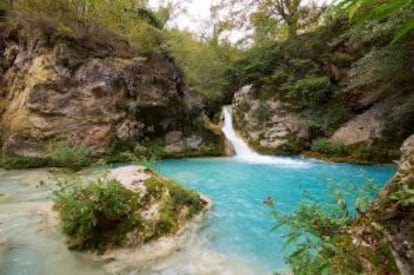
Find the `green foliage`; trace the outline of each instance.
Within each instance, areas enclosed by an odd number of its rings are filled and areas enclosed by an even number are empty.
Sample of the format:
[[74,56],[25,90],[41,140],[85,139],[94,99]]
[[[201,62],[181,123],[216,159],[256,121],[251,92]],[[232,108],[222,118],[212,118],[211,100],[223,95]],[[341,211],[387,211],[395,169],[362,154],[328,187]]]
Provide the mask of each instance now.
[[[225,41],[221,42],[215,41],[215,38],[197,39],[190,33],[179,31],[174,29],[166,33],[166,39],[163,45],[174,57],[176,62],[183,70],[186,82],[189,88],[203,99],[209,105],[214,105],[220,102],[224,96],[221,92],[221,88],[223,85],[223,76],[228,66],[228,64],[237,58],[238,52],[232,45]],[[219,106],[212,106],[216,108]]]
[[[414,0],[401,0],[383,1],[379,3],[377,0],[340,0],[336,1],[336,5],[333,10],[338,11],[345,12],[349,17],[355,21],[355,26],[358,28],[372,21],[381,21],[398,16],[401,11],[410,10],[414,7]],[[414,17],[409,16],[397,27],[393,40],[394,43],[399,41],[405,37],[414,30]]]
[[352,113],[350,109],[342,104],[332,103],[328,103],[326,107],[322,108],[317,107],[310,109],[304,111],[302,115],[309,120],[311,126],[315,128],[327,136],[331,135],[345,122],[352,117]]
[[49,165],[49,161],[47,159],[39,157],[31,157],[15,155],[10,155],[6,153],[2,153],[1,159],[0,166],[6,169],[25,169],[34,168],[45,167]]
[[134,229],[143,225],[142,219],[138,211],[140,206],[141,197],[137,194],[125,188],[115,180],[111,179],[100,179],[89,182],[85,182],[80,179],[71,180],[70,182],[60,181],[59,183],[62,189],[54,192],[54,207],[60,214],[63,232],[71,239],[69,245],[71,249],[82,250],[97,250],[102,253],[109,245],[121,245],[125,239],[127,233]]
[[[69,248],[79,250],[92,250],[102,253],[109,247],[126,245],[137,242],[144,243],[162,236],[175,233],[185,221],[201,211],[204,206],[198,194],[194,191],[184,188],[168,179],[160,176],[148,169],[148,172],[152,176],[144,181],[146,192],[135,192],[128,189],[110,177],[99,178],[91,181],[84,178],[73,176],[65,178],[57,178],[58,189],[53,191],[54,209],[59,212],[62,224],[62,230],[69,238]],[[142,217],[141,213],[150,205],[160,201],[159,218],[147,220]]]
[[183,187],[172,181],[161,177],[151,177],[145,181],[145,184],[150,191],[150,194],[156,194],[160,195],[164,191],[168,190],[169,196],[169,202],[172,208],[177,211],[184,206],[189,207],[189,213],[190,217],[201,210],[203,207],[203,205],[198,194],[194,191]]
[[270,112],[270,108],[267,103],[263,102],[261,102],[261,103],[255,114],[256,117],[258,121],[262,123],[266,121],[270,117],[271,113]]
[[395,79],[405,75],[405,60],[410,60],[409,56],[410,54],[401,47],[394,46],[384,48],[371,50],[352,65],[352,80],[351,84],[347,86],[347,90],[359,89],[383,82],[395,82]]
[[311,149],[312,151],[322,153],[328,155],[345,156],[349,155],[350,152],[348,148],[345,144],[341,143],[335,143],[331,142],[326,139],[322,138],[319,138],[313,141]]
[[[367,262],[371,263],[376,272],[396,271],[395,262],[378,260],[384,255],[391,256],[391,249],[386,237],[377,232],[376,229],[367,225],[374,238],[380,238],[375,247],[363,247],[356,241],[358,237],[354,236],[351,229],[356,213],[364,213],[373,197],[372,180],[364,189],[360,184],[346,183],[351,191],[359,196],[350,198],[333,183],[328,184],[332,193],[332,200],[325,203],[317,201],[310,196],[311,202],[303,203],[292,214],[284,214],[274,209],[272,213],[276,224],[273,230],[286,229],[284,236],[286,241],[285,246],[293,249],[285,259],[290,266],[294,274],[361,274],[365,272],[364,268]],[[352,211],[354,206],[358,211]]]
[[14,12],[26,14],[29,18],[35,16],[55,20],[58,28],[66,30],[76,35],[82,34],[86,35],[95,34],[98,30],[97,26],[100,26],[118,34],[127,37],[133,44],[138,49],[144,52],[152,51],[160,45],[160,41],[161,34],[160,30],[163,26],[156,16],[156,14],[147,7],[147,1],[118,0],[112,1],[80,0],[15,0]]
[[46,149],[45,158],[50,159],[52,163],[56,166],[70,167],[74,168],[78,168],[86,166],[90,164],[90,153],[89,149],[84,146],[80,145],[77,146],[71,145],[66,142],[59,142],[53,143],[48,144]]
[[402,188],[402,189],[390,194],[389,197],[392,200],[400,202],[404,207],[409,207],[414,205],[414,189],[406,187],[407,188]]
[[309,75],[304,78],[293,82],[287,83],[282,87],[283,91],[289,99],[296,103],[296,106],[300,107],[313,106],[318,106],[328,101],[330,95],[332,91],[332,85],[330,81],[327,77],[323,76],[317,76]]

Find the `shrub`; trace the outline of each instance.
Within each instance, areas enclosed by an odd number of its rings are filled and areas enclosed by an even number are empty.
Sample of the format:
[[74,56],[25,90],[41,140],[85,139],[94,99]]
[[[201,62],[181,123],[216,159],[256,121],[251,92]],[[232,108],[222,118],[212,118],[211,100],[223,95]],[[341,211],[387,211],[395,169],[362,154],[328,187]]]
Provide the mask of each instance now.
[[313,151],[332,156],[334,155],[339,156],[346,156],[350,153],[348,148],[345,144],[341,143],[333,143],[324,138],[320,138],[313,141],[311,149]]
[[[311,202],[300,204],[295,212],[287,214],[281,213],[274,208],[272,212],[275,222],[274,231],[282,227],[287,228],[283,236],[285,240],[285,245],[293,248],[285,259],[286,263],[290,265],[293,274],[364,274],[368,265],[372,274],[391,274],[398,273],[397,268],[393,259],[391,246],[384,233],[365,219],[364,214],[367,210],[370,202],[374,197],[377,190],[372,180],[368,179],[370,184],[365,186],[355,183],[347,183],[348,190],[352,190],[352,198],[345,192],[340,190],[335,183],[327,183],[332,191],[331,201],[326,203],[318,202],[310,196]],[[359,235],[354,235],[355,226],[362,226],[356,230],[369,232],[369,236],[361,236],[364,238],[371,238],[372,242],[362,244]],[[271,207],[275,207],[274,203],[269,203]]]
[[142,227],[143,221],[141,216],[138,211],[140,206],[141,199],[140,195],[127,189],[114,179],[99,179],[89,182],[85,182],[79,179],[68,181],[60,181],[60,185],[62,189],[54,192],[54,209],[59,211],[62,223],[63,232],[70,237],[69,248],[79,250],[84,250],[88,249],[95,250],[102,252],[106,249],[108,245],[121,245],[125,239],[128,232],[137,227]]
[[46,151],[46,155],[45,153],[46,158],[50,159],[52,164],[54,165],[67,167],[78,168],[86,166],[90,164],[89,149],[84,146],[80,145],[76,146],[72,146],[66,142],[62,142],[52,143],[47,146]]
[[297,103],[299,108],[303,107],[312,106],[317,106],[327,101],[329,97],[333,90],[332,85],[329,79],[325,76],[311,75],[297,81],[286,83],[283,87],[284,92],[287,96],[290,99]]
[[[144,181],[146,192],[140,193],[129,190],[117,181],[108,177],[87,181],[79,177],[74,177],[67,179],[58,179],[59,190],[53,191],[54,209],[58,211],[61,219],[63,232],[69,237],[69,248],[79,250],[91,250],[101,252],[110,247],[133,244],[142,244],[165,235],[175,233],[185,221],[202,210],[204,206],[197,192],[182,187],[169,179],[160,176],[149,170],[148,172],[152,176]],[[159,215],[145,220],[141,214],[149,205],[159,204]]]

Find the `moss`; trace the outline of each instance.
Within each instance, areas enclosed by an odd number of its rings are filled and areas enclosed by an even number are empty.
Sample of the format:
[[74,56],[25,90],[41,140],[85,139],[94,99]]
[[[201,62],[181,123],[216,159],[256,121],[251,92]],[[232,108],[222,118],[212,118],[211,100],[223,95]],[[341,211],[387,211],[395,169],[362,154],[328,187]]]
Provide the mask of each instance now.
[[307,157],[317,158],[328,161],[343,162],[365,164],[391,163],[400,156],[387,145],[383,143],[375,143],[371,145],[362,143],[351,145],[347,145],[339,143],[333,143],[325,139],[318,139],[314,141],[310,151],[303,151],[301,154]]
[[45,167],[49,166],[50,162],[47,158],[35,157],[20,156],[16,155],[3,153],[1,157],[1,159],[0,166],[6,169],[21,169],[38,168]]
[[166,178],[161,177],[153,173],[153,176],[146,180],[145,179],[145,184],[148,190],[148,194],[158,199],[162,193],[168,190],[168,196],[173,208],[177,211],[184,206],[187,206],[189,209],[189,217],[196,213],[200,211],[203,207],[201,199],[197,192],[183,187],[171,180]]
[[296,137],[288,137],[286,143],[276,148],[269,147],[265,147],[261,145],[259,140],[248,140],[248,145],[252,148],[257,152],[262,154],[273,155],[293,155],[298,154],[303,151],[305,147],[305,143],[303,140],[295,138]]
[[[146,187],[146,193],[143,195],[128,189],[115,180],[105,178],[87,182],[78,178],[73,178],[67,182],[59,184],[64,188],[54,193],[54,209],[60,213],[63,231],[69,238],[69,248],[79,250],[90,250],[103,252],[109,247],[114,247],[132,244],[136,245],[136,242],[144,243],[168,234],[174,234],[184,222],[203,209],[203,204],[198,193],[185,188],[166,178],[159,176],[155,172],[148,170],[151,175],[144,183]],[[149,205],[159,202],[159,218],[147,220],[140,215]]]

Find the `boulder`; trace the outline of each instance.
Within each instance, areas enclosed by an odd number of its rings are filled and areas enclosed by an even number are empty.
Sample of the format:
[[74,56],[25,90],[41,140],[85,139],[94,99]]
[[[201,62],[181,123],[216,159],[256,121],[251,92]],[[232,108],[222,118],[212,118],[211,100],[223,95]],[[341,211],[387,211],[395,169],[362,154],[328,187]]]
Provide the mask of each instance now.
[[302,149],[298,145],[306,141],[309,137],[309,127],[306,121],[293,111],[290,105],[279,100],[273,99],[265,100],[257,99],[255,93],[254,86],[250,85],[242,88],[235,94],[233,102],[233,117],[234,125],[244,138],[257,150],[262,152],[279,153],[291,153]]
[[[198,209],[197,212],[190,216],[188,208],[193,206],[184,204],[172,209],[177,212],[175,219],[178,224],[176,229],[169,233],[164,234],[155,238],[151,241],[147,243],[137,242],[134,236],[137,232],[132,232],[131,237],[131,241],[120,247],[113,247],[109,249],[102,255],[97,255],[89,253],[86,256],[100,262],[106,262],[105,269],[112,274],[118,274],[127,272],[131,270],[140,270],[144,269],[155,262],[170,256],[184,246],[189,237],[197,230],[201,224],[205,211],[211,208],[212,202],[207,198],[201,195],[197,195],[202,204],[202,209]],[[141,210],[141,216],[150,224],[157,224],[158,220],[162,219],[161,211],[173,191],[177,193],[177,188],[185,192],[189,192],[170,180],[158,175],[148,168],[140,166],[129,166],[112,169],[109,176],[115,179],[126,188],[134,192],[138,192],[144,197],[151,192],[162,192],[159,194],[154,193],[150,197],[150,202]],[[195,196],[194,192],[191,196]]]

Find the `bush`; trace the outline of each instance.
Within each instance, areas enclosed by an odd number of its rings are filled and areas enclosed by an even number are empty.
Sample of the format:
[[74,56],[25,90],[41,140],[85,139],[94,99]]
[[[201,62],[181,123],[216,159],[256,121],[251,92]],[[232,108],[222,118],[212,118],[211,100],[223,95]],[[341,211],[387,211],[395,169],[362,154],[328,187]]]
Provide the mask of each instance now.
[[63,190],[54,191],[54,209],[59,211],[62,223],[63,232],[70,237],[70,241],[69,246],[71,249],[82,250],[90,249],[102,252],[106,249],[108,245],[121,245],[125,239],[128,232],[137,227],[143,227],[143,221],[139,211],[141,198],[140,195],[129,190],[124,187],[118,182],[112,179],[100,179],[86,183],[79,179],[68,182],[60,181]]
[[[63,231],[69,238],[69,248],[77,250],[92,250],[102,253],[109,247],[133,244],[142,244],[165,235],[175,233],[185,221],[202,210],[204,206],[197,192],[182,187],[169,179],[159,176],[148,169],[150,177],[144,181],[146,192],[135,192],[126,188],[116,180],[109,177],[105,177],[90,181],[79,177],[63,178],[57,178],[59,189],[53,192],[54,209],[59,212]],[[159,204],[159,217],[153,217],[145,220],[141,215],[150,205]]]
[[[365,186],[357,183],[340,184],[353,192],[341,191],[335,183],[327,183],[332,191],[331,201],[324,203],[318,202],[310,195],[311,202],[300,204],[295,212],[287,214],[281,213],[274,208],[272,212],[275,222],[274,230],[284,227],[285,246],[293,247],[285,259],[286,263],[290,265],[293,274],[365,274],[366,269],[370,267],[369,274],[397,274],[397,268],[393,259],[391,245],[383,232],[366,220],[365,214],[371,201],[378,190],[372,180],[368,179],[369,184]],[[354,232],[362,230],[366,235],[368,231],[370,235],[361,237]],[[274,203],[268,203],[271,207],[275,207]],[[368,238],[372,240],[366,242]]]
[[47,145],[45,157],[50,160],[52,165],[67,167],[76,168],[84,167],[90,164],[89,149],[84,146],[80,145],[76,146],[72,146],[66,142],[62,142],[54,143]]
[[320,138],[313,141],[311,149],[312,151],[324,154],[331,156],[348,156],[350,152],[350,151],[346,145],[342,143],[333,143],[324,138]]
[[286,83],[283,87],[284,92],[288,98],[297,103],[299,108],[307,107],[320,106],[321,103],[327,102],[333,90],[332,84],[329,79],[325,76],[311,75],[297,81]]
[[37,168],[44,167],[49,165],[49,161],[48,160],[44,158],[40,158],[23,156],[14,155],[10,155],[6,153],[2,153],[1,159],[0,166],[6,169],[22,169]]

